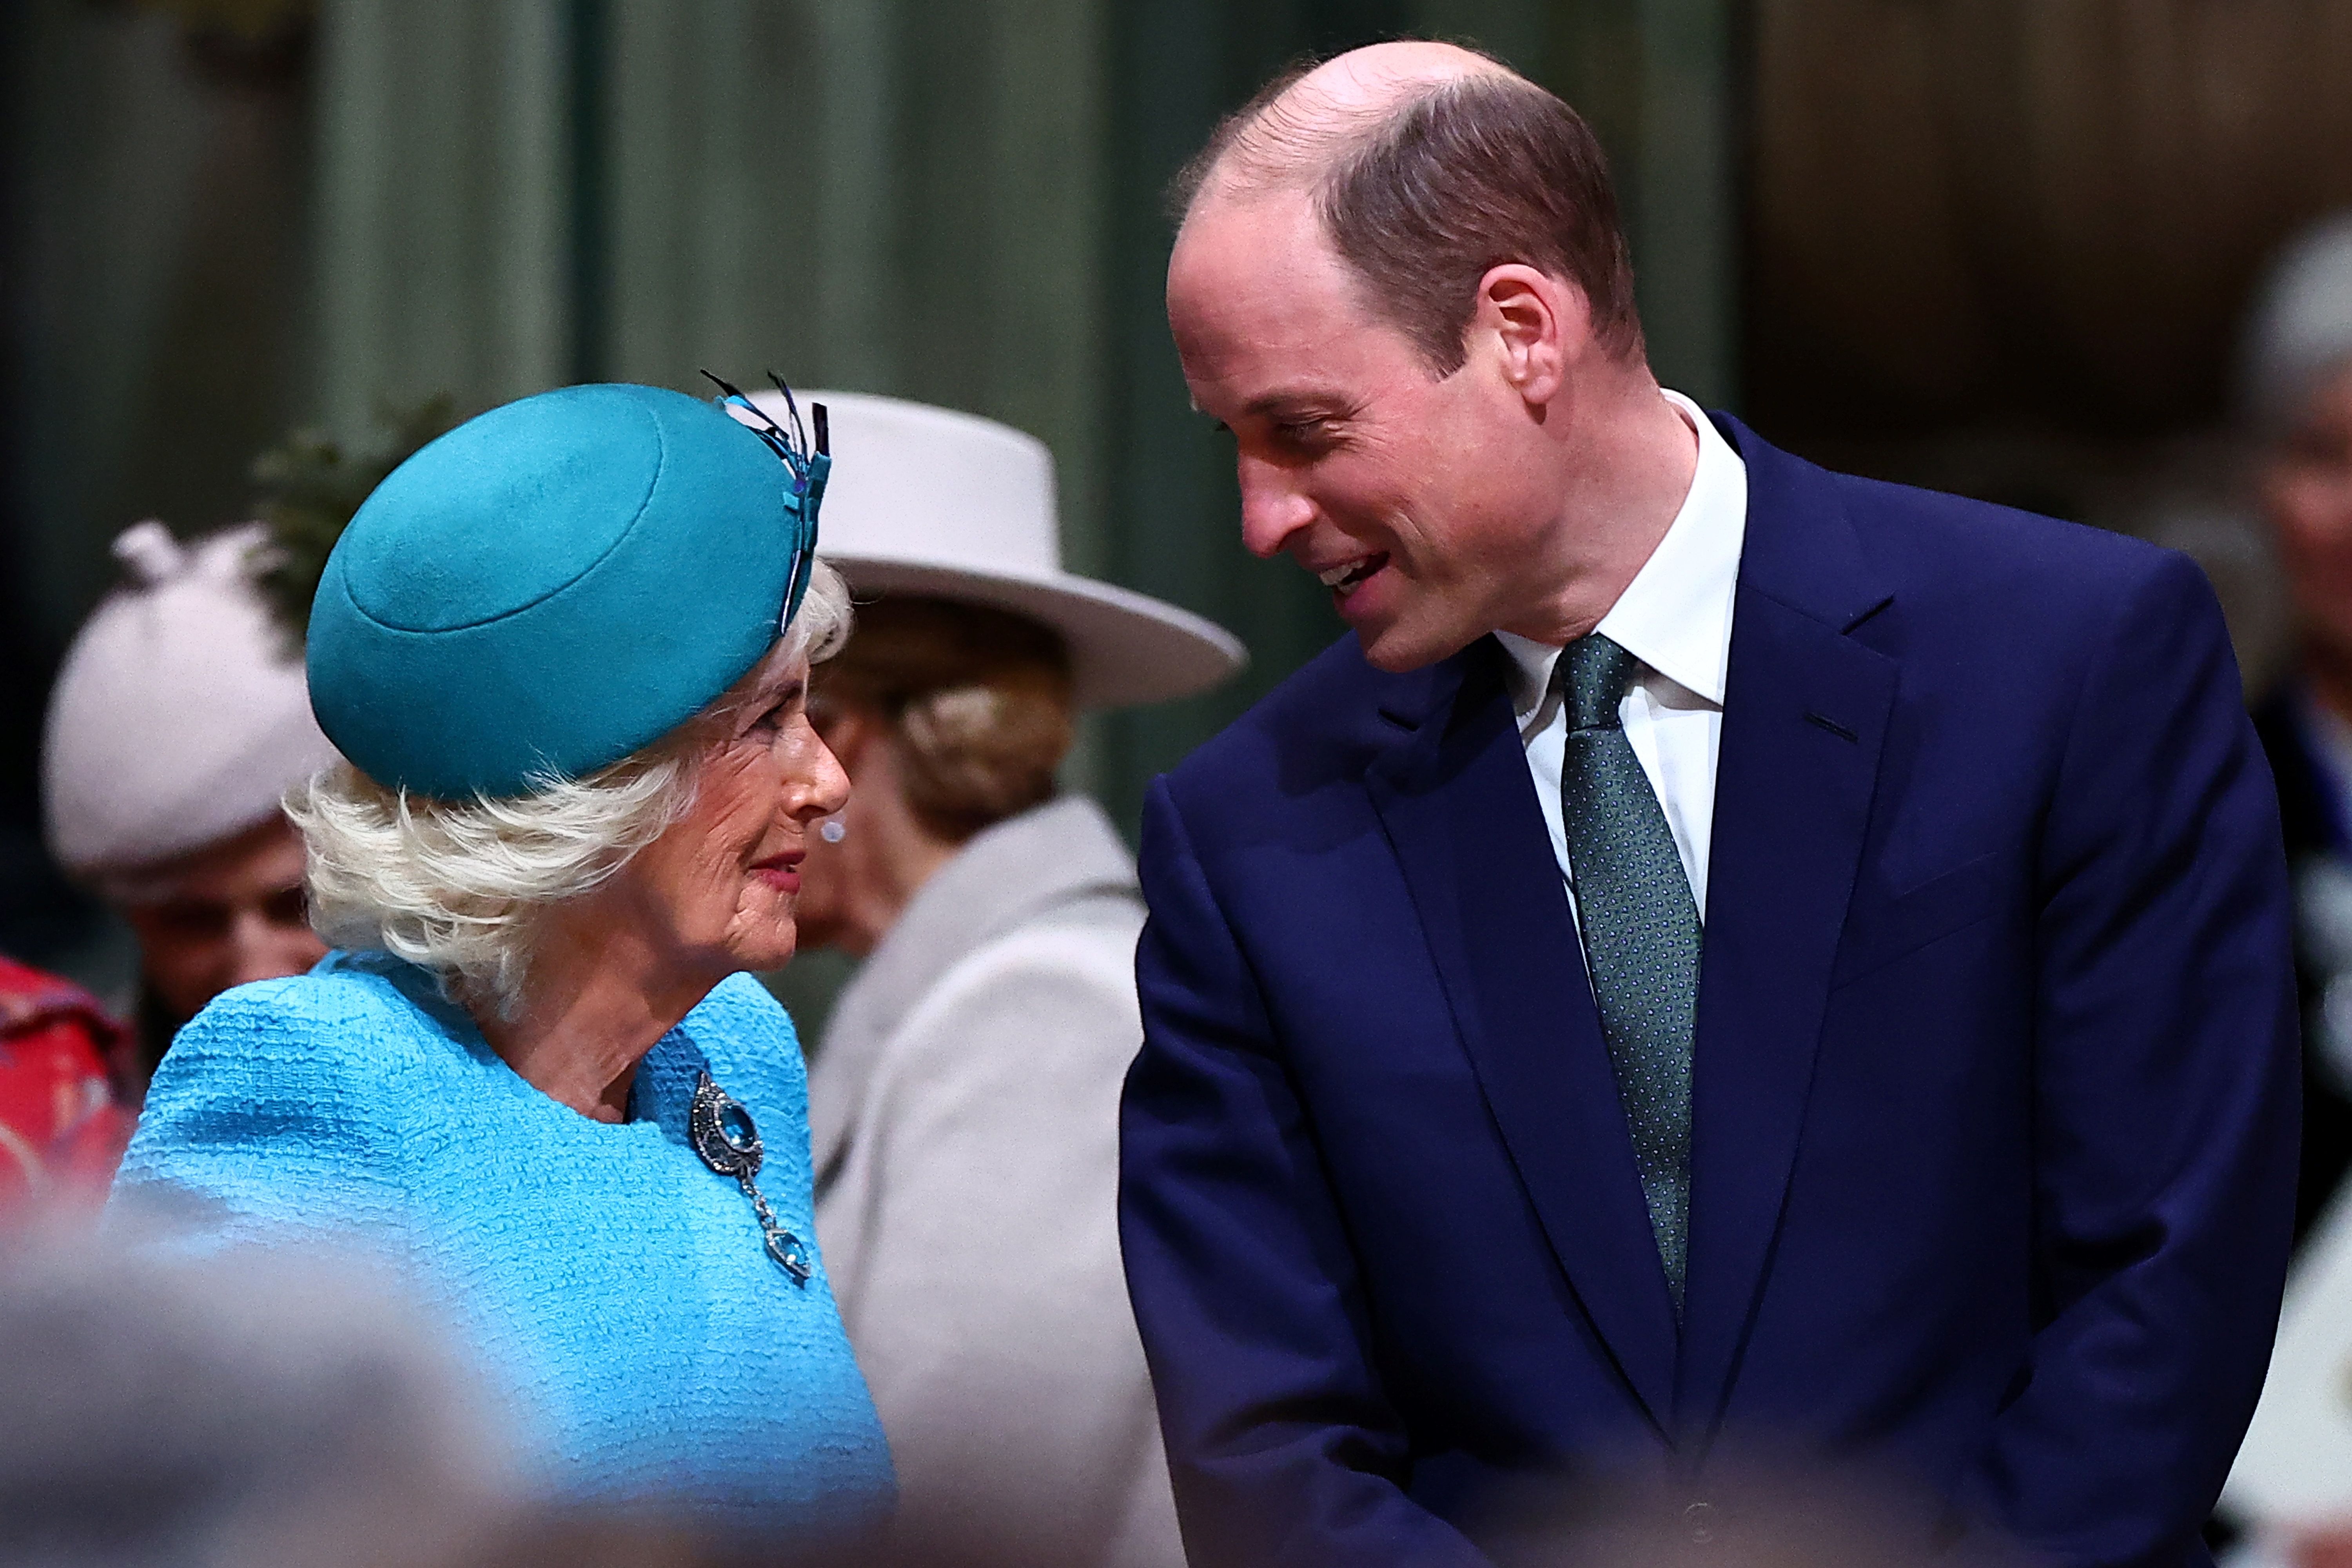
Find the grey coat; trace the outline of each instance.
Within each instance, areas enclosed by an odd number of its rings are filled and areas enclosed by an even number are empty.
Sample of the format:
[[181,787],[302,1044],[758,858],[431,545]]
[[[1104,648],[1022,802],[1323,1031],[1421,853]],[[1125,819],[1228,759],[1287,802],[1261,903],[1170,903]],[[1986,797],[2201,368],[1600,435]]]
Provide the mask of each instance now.
[[846,1326],[889,1439],[901,1486],[900,1527],[917,1536],[1024,1548],[1038,1557],[1130,1568],[1180,1568],[1182,1557],[1150,1388],[1124,1284],[1116,1226],[1118,1104],[1123,1076],[1141,1040],[1131,963],[1143,914],[1129,855],[1097,805],[1066,797],[995,826],[975,838],[922,889],[842,996],[809,1076],[819,1238]]

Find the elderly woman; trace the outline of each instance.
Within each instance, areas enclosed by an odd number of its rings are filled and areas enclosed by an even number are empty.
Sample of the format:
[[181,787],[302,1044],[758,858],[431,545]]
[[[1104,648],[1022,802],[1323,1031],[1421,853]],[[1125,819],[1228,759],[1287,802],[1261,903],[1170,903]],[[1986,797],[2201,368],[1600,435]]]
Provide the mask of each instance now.
[[1129,853],[1098,805],[1056,787],[1077,710],[1186,695],[1231,675],[1242,652],[1227,633],[1178,608],[1060,570],[1051,457],[1037,441],[992,421],[896,400],[845,395],[830,399],[845,469],[829,523],[842,570],[865,603],[856,636],[814,683],[814,717],[856,783],[851,803],[812,846],[801,910],[803,939],[866,959],[835,1010],[811,1078],[822,1236],[833,1257],[845,1317],[900,1468],[902,1539],[918,1552],[964,1538],[993,1541],[1014,1560],[1166,1568],[1183,1563],[1150,1386],[1125,1288],[1115,1222],[1119,1085],[1142,1037],[1131,965],[1143,912]]
[[329,1233],[382,1245],[466,1328],[562,1494],[602,1503],[678,1508],[787,1548],[861,1531],[886,1515],[894,1489],[887,1456],[814,1243],[803,1072],[792,1023],[745,970],[775,968],[793,953],[799,869],[810,825],[843,808],[847,780],[806,715],[808,671],[846,632],[845,592],[812,552],[827,459],[797,432],[661,389],[612,385],[567,388],[492,410],[430,445],[393,473],[362,507],[330,557],[308,632],[308,676],[319,723],[347,760],[293,805],[310,855],[313,920],[336,950],[309,975],[232,989],[184,1029],[158,1076],[115,1190],[117,1205],[179,1199],[229,1238]]

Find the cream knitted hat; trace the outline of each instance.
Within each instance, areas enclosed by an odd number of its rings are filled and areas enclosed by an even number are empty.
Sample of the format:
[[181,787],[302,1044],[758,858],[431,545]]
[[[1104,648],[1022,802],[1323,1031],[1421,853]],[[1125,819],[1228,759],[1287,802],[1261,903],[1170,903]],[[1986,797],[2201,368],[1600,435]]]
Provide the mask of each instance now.
[[261,524],[248,524],[184,544],[152,520],[124,531],[111,547],[131,580],[104,601],[79,631],[65,658],[47,710],[43,762],[47,832],[51,851],[65,870],[120,898],[136,898],[141,870],[232,837],[278,811],[283,793],[336,760],[311,715],[301,663],[253,586],[254,555],[268,536]]

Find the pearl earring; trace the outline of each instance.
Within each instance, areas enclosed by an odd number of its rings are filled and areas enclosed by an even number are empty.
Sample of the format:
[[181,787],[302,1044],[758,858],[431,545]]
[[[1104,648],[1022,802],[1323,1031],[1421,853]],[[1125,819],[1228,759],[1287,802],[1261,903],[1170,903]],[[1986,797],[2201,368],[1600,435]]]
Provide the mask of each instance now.
[[837,844],[843,841],[846,833],[845,826],[838,816],[831,816],[823,819],[818,826],[818,834],[823,840],[830,844]]

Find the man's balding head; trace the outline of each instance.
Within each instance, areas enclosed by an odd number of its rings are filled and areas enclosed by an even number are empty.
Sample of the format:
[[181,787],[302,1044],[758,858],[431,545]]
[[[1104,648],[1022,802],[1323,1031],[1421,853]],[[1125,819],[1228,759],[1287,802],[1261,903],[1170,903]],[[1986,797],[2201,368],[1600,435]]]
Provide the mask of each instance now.
[[1480,75],[1517,80],[1506,68],[1486,56],[1452,45],[1423,41],[1401,41],[1361,47],[1311,67],[1302,66],[1277,78],[1221,125],[1209,144],[1179,178],[1179,194],[1186,207],[1216,195],[1245,195],[1276,188],[1309,186],[1352,146],[1373,135],[1404,104],[1444,84]]
[[1486,55],[1449,44],[1403,40],[1362,47],[1276,79],[1223,123],[1174,182],[1171,194],[1184,223],[1268,197],[1304,195],[1313,202],[1324,235],[1360,279],[1372,311],[1406,333],[1435,373],[1449,374],[1462,363],[1461,341],[1479,279],[1496,264],[1523,262],[1574,285],[1588,300],[1596,337],[1613,356],[1634,361],[1643,353],[1629,260],[1604,156],[1588,127],[1565,103]]

